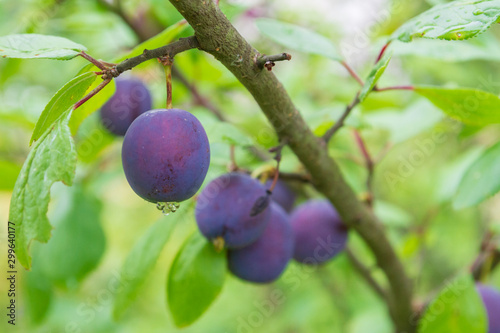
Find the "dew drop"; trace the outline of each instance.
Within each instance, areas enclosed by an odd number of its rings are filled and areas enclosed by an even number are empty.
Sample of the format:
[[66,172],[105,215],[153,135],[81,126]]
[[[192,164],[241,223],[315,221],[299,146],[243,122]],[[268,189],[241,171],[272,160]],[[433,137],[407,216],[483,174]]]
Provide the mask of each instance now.
[[460,33],[456,33],[456,35],[458,38],[462,37],[462,34]]
[[440,15],[438,15],[434,17],[434,20],[438,20],[436,19],[440,18]]
[[162,211],[162,213],[166,216],[170,214],[171,213],[175,213],[178,209],[180,206],[180,204],[176,202],[158,202],[156,208],[157,206],[157,209]]
[[480,10],[476,10],[473,12],[473,16],[474,14],[475,16],[483,14],[484,12]]

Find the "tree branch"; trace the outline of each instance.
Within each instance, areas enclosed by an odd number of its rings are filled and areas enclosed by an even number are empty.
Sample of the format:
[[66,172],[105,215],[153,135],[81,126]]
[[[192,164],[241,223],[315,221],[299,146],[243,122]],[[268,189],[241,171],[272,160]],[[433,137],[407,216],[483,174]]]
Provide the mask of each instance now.
[[198,48],[199,46],[198,42],[195,36],[185,38],[181,38],[177,41],[169,44],[162,47],[151,50],[145,50],[141,55],[127,59],[122,62],[115,67],[118,74],[120,74],[137,66],[145,61],[166,56],[167,56],[171,59],[173,59],[175,55],[181,52],[189,50],[194,48]]
[[370,271],[353,253],[350,248],[346,248],[345,252],[347,256],[351,262],[353,266],[360,275],[373,290],[383,299],[387,301],[388,297],[387,293],[378,283],[372,276]]
[[360,103],[359,96],[359,92],[358,92],[352,102],[348,105],[347,106],[344,112],[334,125],[323,135],[323,138],[324,142],[328,143],[329,141],[338,130],[343,126],[345,121],[349,115],[356,105]]
[[288,139],[288,144],[311,175],[313,185],[335,205],[345,224],[357,231],[371,249],[377,261],[378,266],[382,269],[389,282],[393,302],[388,302],[390,313],[398,332],[414,332],[416,328],[410,321],[412,313],[412,284],[395,252],[386,236],[383,228],[371,211],[360,201],[344,179],[338,166],[329,155],[323,141],[312,133],[291,100],[285,89],[272,72],[259,69],[254,60],[259,54],[238,32],[231,24],[215,3],[211,1],[181,0],[169,0],[173,5],[183,15],[193,28],[201,49],[211,54],[233,73],[252,95],[276,131],[281,140]]

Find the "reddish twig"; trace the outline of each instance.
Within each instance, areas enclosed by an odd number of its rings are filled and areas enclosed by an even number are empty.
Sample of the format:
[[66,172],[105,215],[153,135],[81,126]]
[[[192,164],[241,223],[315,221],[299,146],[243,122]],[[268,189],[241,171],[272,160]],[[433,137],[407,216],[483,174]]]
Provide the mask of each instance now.
[[372,183],[374,171],[374,167],[375,165],[371,156],[367,149],[367,148],[360,134],[357,130],[352,130],[355,137],[356,142],[363,156],[368,173],[366,184],[368,195],[366,199],[368,205],[372,207],[373,201],[373,194]]
[[388,91],[393,90],[413,90],[416,88],[413,86],[390,86],[392,87],[387,87],[381,88],[375,87],[374,86],[373,91],[378,92]]
[[106,78],[108,79],[103,80],[100,84],[89,93],[85,96],[73,106],[73,110],[75,110],[78,108],[95,95],[100,91],[110,82],[111,82],[111,78]]
[[360,77],[354,70],[353,68],[344,61],[341,61],[341,65],[346,68],[346,69],[349,73],[362,87],[364,86],[364,82]]
[[385,52],[391,43],[391,41],[388,41],[382,48],[375,62],[376,63],[378,63],[381,59],[385,53]]
[[82,57],[90,62],[103,71],[108,69],[108,67],[98,60],[89,55],[83,51],[82,51],[78,54]]
[[353,100],[346,108],[344,112],[338,120],[323,136],[323,138],[324,142],[328,143],[331,138],[339,129],[343,126],[346,119],[354,108],[360,102],[359,97],[359,92],[358,92]]

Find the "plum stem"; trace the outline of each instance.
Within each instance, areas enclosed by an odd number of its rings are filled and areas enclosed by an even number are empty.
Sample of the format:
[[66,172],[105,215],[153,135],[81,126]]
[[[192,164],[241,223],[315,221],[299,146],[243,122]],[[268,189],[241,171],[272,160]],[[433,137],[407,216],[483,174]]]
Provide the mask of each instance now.
[[278,146],[270,148],[268,152],[275,153],[275,155],[274,159],[275,159],[277,163],[273,178],[273,181],[268,191],[272,193],[277,183],[279,176],[279,172],[280,164],[282,156],[282,149],[283,149],[285,145],[287,145],[288,141],[287,139],[283,139]]
[[167,56],[159,58],[161,63],[164,65],[165,74],[166,78],[166,105],[167,109],[172,109],[172,66],[173,62],[168,55]]

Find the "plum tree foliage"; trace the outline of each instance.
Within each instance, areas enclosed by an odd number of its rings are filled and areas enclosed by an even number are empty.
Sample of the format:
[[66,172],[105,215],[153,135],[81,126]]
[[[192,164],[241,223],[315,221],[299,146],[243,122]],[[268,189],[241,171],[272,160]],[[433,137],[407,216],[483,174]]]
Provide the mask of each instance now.
[[[227,271],[242,281],[260,284],[275,282],[281,287],[297,279],[293,272],[317,275],[329,292],[343,296],[353,276],[338,274],[355,270],[384,307],[383,312],[371,312],[398,333],[430,333],[445,332],[500,333],[500,291],[491,286],[496,266],[500,263],[499,230],[487,225],[479,253],[469,268],[462,261],[459,276],[447,266],[446,286],[441,281],[419,286],[418,270],[408,258],[419,257],[420,263],[436,259],[424,257],[432,242],[447,241],[422,237],[428,228],[445,228],[441,225],[428,226],[441,210],[476,206],[500,191],[498,135],[490,134],[490,149],[477,149],[444,173],[452,185],[441,192],[439,200],[430,193],[426,199],[440,201],[422,219],[423,223],[412,225],[410,214],[392,204],[384,186],[375,181],[385,150],[393,149],[386,141],[378,157],[373,154],[368,136],[376,127],[398,131],[398,137],[406,137],[425,129],[433,128],[432,141],[418,142],[396,174],[383,173],[391,186],[402,185],[443,138],[443,130],[433,127],[438,121],[425,121],[426,110],[442,111],[449,126],[461,127],[460,137],[467,137],[500,123],[500,98],[497,92],[446,85],[401,84],[384,86],[380,83],[390,69],[392,58],[407,54],[463,60],[500,60],[498,42],[492,34],[479,37],[500,20],[500,0],[459,0],[439,3],[387,32],[364,76],[359,75],[333,39],[299,25],[268,18],[257,18],[254,25],[267,40],[259,52],[233,27],[231,7],[218,1],[170,0],[172,13],[163,12],[159,1],[149,1],[159,20],[169,21],[166,29],[155,35],[155,27],[128,17],[119,2],[99,1],[101,8],[119,16],[141,41],[129,52],[104,62],[92,56],[96,51],[59,36],[25,33],[0,37],[0,60],[25,59],[69,60],[82,57],[88,63],[51,98],[35,124],[5,117],[32,128],[31,149],[22,167],[0,159],[0,170],[7,180],[0,180],[0,189],[12,190],[8,222],[15,225],[15,252],[17,262],[32,272],[27,279],[30,308],[39,323],[47,314],[54,287],[67,288],[85,278],[98,265],[106,241],[99,221],[101,209],[94,181],[116,156],[111,144],[119,141],[124,177],[132,191],[167,215],[141,235],[123,264],[112,312],[118,321],[138,297],[147,278],[166,245],[178,243],[166,278],[166,302],[174,324],[181,328],[195,323],[218,297],[225,283]],[[351,86],[328,94],[342,101],[342,107],[313,113],[298,109],[272,68],[294,65],[291,53],[310,54],[311,69],[320,56],[343,66],[356,86],[353,96],[344,96]],[[221,112],[217,104],[236,105],[240,100],[231,101],[223,94],[236,86],[252,96],[270,124],[255,121],[245,107],[231,112]],[[52,241],[49,205],[52,185],[60,181],[75,188],[72,204],[57,201],[56,227],[62,226]],[[209,97],[183,74],[187,66],[199,79],[211,71],[222,71],[220,64],[228,70],[216,80],[201,80],[221,92],[224,98]],[[165,69],[166,104],[157,102],[165,97],[150,84],[157,72],[148,77],[144,72],[156,60]],[[306,82],[309,68],[294,68],[302,90],[322,82]],[[386,94],[410,94],[419,101],[406,109],[409,100],[381,99]],[[177,108],[176,87],[189,99],[187,110]],[[97,248],[78,259],[90,237]],[[342,328],[360,331],[354,320]],[[174,58],[190,50],[191,60]],[[123,78],[124,72],[134,69],[134,77]],[[184,17],[173,25],[169,15]],[[238,111],[246,118],[241,122],[234,121]],[[385,110],[397,106],[397,116]],[[216,60],[207,60],[203,53],[212,55]],[[177,240],[174,228],[184,237]],[[60,235],[77,241],[68,243]],[[49,262],[48,252],[57,262]]]

